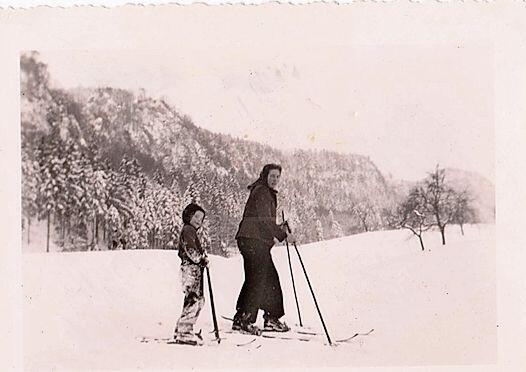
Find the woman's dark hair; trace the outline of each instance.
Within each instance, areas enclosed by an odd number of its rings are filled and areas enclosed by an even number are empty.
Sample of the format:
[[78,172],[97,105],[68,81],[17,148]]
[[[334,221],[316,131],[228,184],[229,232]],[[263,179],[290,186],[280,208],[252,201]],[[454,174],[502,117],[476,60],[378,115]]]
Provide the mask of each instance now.
[[182,214],[182,219],[184,224],[190,224],[190,222],[193,216],[197,211],[201,211],[205,216],[206,214],[204,210],[201,206],[200,206],[194,203],[191,203],[185,207]]
[[260,173],[259,179],[263,180],[266,182],[267,182],[268,176],[271,170],[278,170],[280,173],[280,175],[282,171],[282,167],[280,165],[271,163],[272,164],[266,164],[263,168]]
[[261,171],[258,179],[247,187],[249,190],[253,189],[256,185],[261,184],[267,185],[268,187],[268,174],[269,174],[271,170],[278,170],[281,175],[282,169],[281,165],[276,164],[272,163],[270,164],[266,164]]

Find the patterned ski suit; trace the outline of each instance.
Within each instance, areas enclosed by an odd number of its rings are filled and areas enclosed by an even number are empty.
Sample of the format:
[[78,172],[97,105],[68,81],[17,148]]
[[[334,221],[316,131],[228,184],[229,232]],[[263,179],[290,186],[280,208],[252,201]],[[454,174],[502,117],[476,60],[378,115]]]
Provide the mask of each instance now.
[[185,297],[182,312],[176,326],[175,333],[176,339],[185,340],[194,338],[193,327],[204,304],[203,285],[203,272],[204,268],[200,263],[205,256],[205,252],[201,245],[195,228],[189,224],[185,224],[182,229],[180,236],[178,248],[181,261],[181,273],[182,287]]

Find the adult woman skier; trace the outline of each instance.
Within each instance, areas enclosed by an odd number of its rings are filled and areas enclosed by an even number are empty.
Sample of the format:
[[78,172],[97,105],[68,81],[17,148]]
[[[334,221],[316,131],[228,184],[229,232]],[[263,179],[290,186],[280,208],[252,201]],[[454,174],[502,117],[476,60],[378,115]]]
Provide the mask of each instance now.
[[264,330],[285,332],[291,329],[284,323],[279,320],[284,314],[283,297],[278,274],[272,259],[271,251],[276,239],[281,242],[286,239],[293,244],[296,240],[292,233],[288,233],[285,226],[276,224],[277,193],[276,188],[279,182],[282,170],[281,166],[276,164],[267,164],[263,168],[258,179],[248,187],[250,193],[236,237],[238,247],[243,258],[245,279],[237,301],[236,310],[232,329],[251,334],[260,334],[261,330],[255,325],[259,309],[264,310]]

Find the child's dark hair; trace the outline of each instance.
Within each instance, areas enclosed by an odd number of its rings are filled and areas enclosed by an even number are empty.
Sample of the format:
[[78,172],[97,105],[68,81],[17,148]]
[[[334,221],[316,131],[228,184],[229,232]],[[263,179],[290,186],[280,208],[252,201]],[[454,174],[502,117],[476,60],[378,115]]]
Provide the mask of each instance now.
[[182,219],[184,224],[190,224],[190,222],[193,216],[197,211],[201,211],[205,216],[207,214],[206,213],[202,207],[194,203],[191,203],[187,205],[183,211],[182,215]]

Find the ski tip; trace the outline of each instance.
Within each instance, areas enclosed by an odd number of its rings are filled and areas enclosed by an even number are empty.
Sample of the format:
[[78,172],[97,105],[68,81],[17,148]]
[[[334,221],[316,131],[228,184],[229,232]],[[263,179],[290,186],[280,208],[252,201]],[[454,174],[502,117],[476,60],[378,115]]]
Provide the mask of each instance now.
[[235,345],[239,347],[247,346],[251,344],[257,340],[256,338],[253,339],[245,343],[237,344]]

